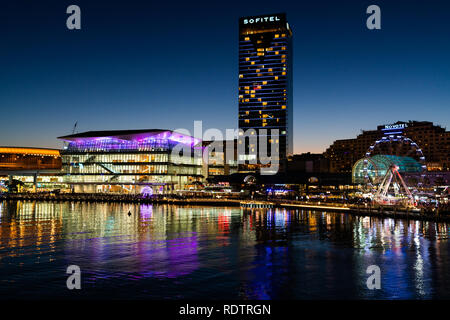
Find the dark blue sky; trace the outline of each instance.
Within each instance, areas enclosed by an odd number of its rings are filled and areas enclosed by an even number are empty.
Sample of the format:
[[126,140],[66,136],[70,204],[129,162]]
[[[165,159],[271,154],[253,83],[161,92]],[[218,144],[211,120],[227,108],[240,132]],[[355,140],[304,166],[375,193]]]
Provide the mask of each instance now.
[[[321,152],[336,139],[355,137],[362,129],[374,129],[377,125],[402,120],[428,120],[447,127],[450,121],[450,8],[448,1],[350,1],[167,1],[161,2],[129,0],[125,1],[34,1],[16,0],[2,3],[0,9],[0,145],[61,147],[56,137],[70,133],[74,123],[78,120],[78,131],[110,129],[183,128],[192,129],[194,120],[203,120],[204,127],[237,128],[238,100],[238,20],[240,16],[285,12],[294,34],[294,152]],[[82,12],[82,30],[70,32],[66,27],[66,8],[71,4],[80,5]],[[382,30],[369,31],[366,27],[366,7],[372,4],[380,5],[382,13]]]

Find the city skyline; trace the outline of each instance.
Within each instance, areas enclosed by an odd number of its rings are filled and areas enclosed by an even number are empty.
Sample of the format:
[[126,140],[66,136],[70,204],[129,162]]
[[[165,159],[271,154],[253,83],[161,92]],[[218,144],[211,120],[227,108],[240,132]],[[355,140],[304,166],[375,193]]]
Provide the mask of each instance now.
[[237,128],[238,92],[238,17],[285,11],[294,34],[294,153],[323,152],[334,140],[355,137],[361,129],[370,130],[380,124],[411,120],[430,121],[446,127],[450,121],[448,106],[450,99],[450,67],[447,59],[450,49],[447,39],[450,32],[445,27],[445,14],[448,4],[436,1],[432,6],[414,1],[391,3],[378,1],[382,11],[382,30],[369,31],[365,26],[365,8],[372,3],[351,1],[341,4],[326,2],[315,4],[293,3],[225,4],[195,2],[187,4],[158,4],[137,2],[125,11],[121,6],[100,1],[94,4],[83,1],[77,2],[82,12],[82,30],[70,31],[65,27],[65,9],[70,3],[43,1],[38,4],[8,3],[0,16],[1,32],[6,48],[0,54],[3,62],[2,69],[0,103],[9,114],[0,121],[1,145],[48,147],[62,147],[55,137],[70,134],[75,121],[79,132],[93,130],[159,128],[163,129],[192,128],[195,120],[203,120],[204,128]]
[[97,301],[123,309],[120,303],[144,302],[146,309],[171,318],[275,317],[305,313],[300,307],[305,302],[323,317],[324,301],[343,303],[419,300],[442,301],[450,298],[450,119],[450,54],[449,1],[399,0],[294,1],[290,0],[157,2],[153,0],[108,1],[104,0],[19,0],[3,3],[0,12],[0,107],[0,284],[0,301],[37,304]]

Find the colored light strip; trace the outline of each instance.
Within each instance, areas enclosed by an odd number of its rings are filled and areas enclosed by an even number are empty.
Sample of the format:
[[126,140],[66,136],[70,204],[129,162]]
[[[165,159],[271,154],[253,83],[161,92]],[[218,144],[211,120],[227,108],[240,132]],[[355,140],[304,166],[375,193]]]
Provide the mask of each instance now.
[[28,148],[12,147],[0,147],[0,153],[11,154],[21,154],[38,155],[59,156],[60,156],[60,154],[59,150],[51,149]]
[[288,204],[280,204],[283,206],[290,206],[306,208],[311,208],[324,209],[328,209],[345,210],[350,210],[350,208],[346,207],[342,207],[324,206],[306,205]]

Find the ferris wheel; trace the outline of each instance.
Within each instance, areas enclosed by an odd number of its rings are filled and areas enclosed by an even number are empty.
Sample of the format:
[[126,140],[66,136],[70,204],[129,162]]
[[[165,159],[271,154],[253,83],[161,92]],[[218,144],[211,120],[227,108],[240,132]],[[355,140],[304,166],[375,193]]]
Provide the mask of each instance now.
[[409,205],[413,205],[415,202],[414,194],[422,187],[427,167],[422,149],[412,140],[406,136],[398,135],[391,135],[383,137],[368,148],[363,161],[362,171],[364,179],[365,189],[372,194],[375,201],[383,203],[388,203],[405,202]]

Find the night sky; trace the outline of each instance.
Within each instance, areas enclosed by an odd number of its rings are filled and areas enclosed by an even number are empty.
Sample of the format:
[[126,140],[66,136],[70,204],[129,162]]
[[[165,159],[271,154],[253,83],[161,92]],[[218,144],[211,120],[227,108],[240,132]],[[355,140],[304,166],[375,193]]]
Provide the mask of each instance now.
[[[193,120],[203,120],[204,128],[236,128],[238,111],[238,18],[242,16],[285,12],[294,34],[294,152],[321,152],[336,139],[353,138],[362,130],[375,129],[377,125],[403,120],[429,120],[446,127],[450,122],[450,6],[448,1],[413,1],[409,0],[381,1],[201,1],[82,1],[78,0],[38,1],[13,0],[0,2],[0,145],[62,147],[56,137],[71,133],[74,123],[78,120],[78,132],[92,130],[160,128],[164,129],[193,128]],[[73,3],[81,7],[82,29],[73,31],[66,28],[66,8]],[[382,30],[366,29],[366,7],[374,3],[381,7]]]

